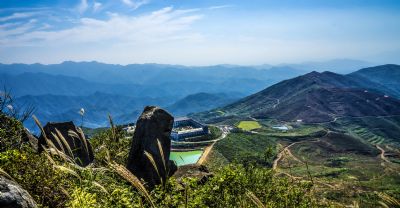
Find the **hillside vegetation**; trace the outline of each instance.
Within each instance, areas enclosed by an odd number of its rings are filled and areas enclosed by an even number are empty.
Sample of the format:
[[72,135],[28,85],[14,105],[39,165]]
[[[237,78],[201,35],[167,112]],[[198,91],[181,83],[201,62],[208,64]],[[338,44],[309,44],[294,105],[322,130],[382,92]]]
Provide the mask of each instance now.
[[[38,154],[30,144],[21,142],[16,146],[11,146],[0,152],[0,164],[2,177],[6,176],[17,182],[32,195],[36,202],[42,207],[176,207],[255,207],[315,207],[324,206],[313,197],[312,184],[305,182],[291,182],[285,178],[273,177],[274,172],[270,169],[259,167],[236,165],[231,165],[221,168],[215,172],[213,177],[206,181],[201,181],[195,178],[171,178],[163,185],[151,191],[140,188],[140,182],[131,180],[133,176],[127,173],[121,165],[126,161],[130,139],[125,137],[119,129],[110,129],[96,135],[90,140],[95,150],[95,162],[89,166],[82,168],[73,163],[69,162],[68,156],[62,154],[46,151]],[[21,123],[17,122],[9,122],[9,126],[1,126],[2,130],[12,128],[22,128]],[[18,135],[17,131],[15,135],[6,134],[2,140]],[[120,137],[117,143],[115,137]]]

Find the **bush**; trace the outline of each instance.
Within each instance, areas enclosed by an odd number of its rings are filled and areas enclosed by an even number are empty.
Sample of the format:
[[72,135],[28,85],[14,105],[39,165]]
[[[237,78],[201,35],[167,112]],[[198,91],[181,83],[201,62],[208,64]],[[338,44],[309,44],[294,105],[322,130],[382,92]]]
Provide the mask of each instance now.
[[21,123],[17,120],[13,118],[9,117],[4,114],[0,113],[0,152],[10,149],[19,148],[21,145],[23,141],[24,132],[24,128]]
[[67,199],[64,189],[68,188],[74,182],[70,180],[68,175],[66,175],[62,172],[54,170],[52,165],[48,160],[44,154],[35,154],[31,148],[24,146],[21,150],[13,149],[0,153],[0,167],[6,172],[18,183],[29,192],[38,204],[42,204],[44,206],[57,207],[63,204]]
[[258,200],[267,207],[314,207],[318,206],[310,191],[311,187],[310,183],[292,183],[283,178],[275,177],[273,171],[269,169],[250,167],[246,168],[241,165],[229,165],[218,171],[214,177],[204,184],[199,183],[196,179],[185,178],[182,183],[178,183],[175,179],[171,179],[166,189],[160,188],[153,192],[153,196],[157,199],[157,203],[163,207],[256,207],[254,200]]
[[99,133],[93,137],[90,141],[95,152],[95,160],[103,165],[106,165],[108,158],[120,164],[126,164],[131,144],[132,137],[125,138],[125,132],[120,128],[115,128],[113,129],[108,129]]

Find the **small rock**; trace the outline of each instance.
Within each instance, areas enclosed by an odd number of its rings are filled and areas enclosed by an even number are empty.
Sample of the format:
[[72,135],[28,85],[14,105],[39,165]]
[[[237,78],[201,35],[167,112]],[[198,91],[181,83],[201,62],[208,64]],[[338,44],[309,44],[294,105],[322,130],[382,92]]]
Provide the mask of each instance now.
[[0,177],[0,207],[5,208],[32,208],[37,207],[36,203],[35,202],[28,192],[22,188],[16,183],[1,176]]

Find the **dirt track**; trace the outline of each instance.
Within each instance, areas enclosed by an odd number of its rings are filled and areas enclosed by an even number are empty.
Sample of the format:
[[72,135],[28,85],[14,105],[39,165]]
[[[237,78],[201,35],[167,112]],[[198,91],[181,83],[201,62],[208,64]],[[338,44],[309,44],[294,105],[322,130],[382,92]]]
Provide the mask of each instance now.
[[386,162],[391,162],[386,158],[385,154],[385,150],[379,146],[377,145],[375,145],[377,149],[381,151],[380,156],[381,159]]
[[198,165],[202,165],[206,160],[213,147],[216,142],[220,140],[225,138],[229,133],[229,131],[224,131],[224,130],[220,128],[222,132],[222,135],[217,139],[213,140],[214,142],[209,146],[205,148],[201,156],[197,162],[196,164]]

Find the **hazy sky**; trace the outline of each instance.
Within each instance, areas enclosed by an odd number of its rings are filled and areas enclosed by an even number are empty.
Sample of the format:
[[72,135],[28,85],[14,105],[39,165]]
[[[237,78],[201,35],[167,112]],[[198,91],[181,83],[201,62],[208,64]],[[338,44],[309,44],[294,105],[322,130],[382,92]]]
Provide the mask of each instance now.
[[0,2],[0,63],[58,63],[66,60],[83,61],[95,60],[100,62],[126,64],[131,63],[160,63],[194,65],[229,64],[255,65],[260,64],[296,63],[307,61],[320,61],[341,58],[358,59],[373,62],[400,63],[400,1],[374,0],[341,0],[337,1],[329,0],[310,1],[302,0],[229,0],[113,0],[39,0],[8,0]]

